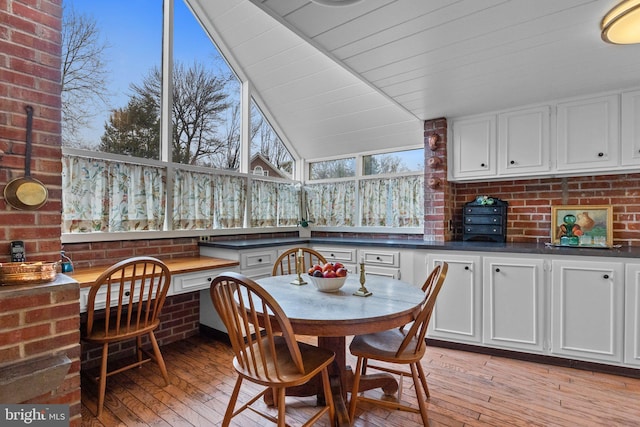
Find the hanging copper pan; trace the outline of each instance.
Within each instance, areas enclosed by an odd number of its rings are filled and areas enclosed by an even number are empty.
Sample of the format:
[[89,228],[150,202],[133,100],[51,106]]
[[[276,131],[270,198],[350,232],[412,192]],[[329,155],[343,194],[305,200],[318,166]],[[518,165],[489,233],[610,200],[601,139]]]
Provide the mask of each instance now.
[[27,113],[26,136],[25,161],[25,176],[23,177],[14,179],[5,186],[4,195],[6,202],[16,209],[25,210],[37,210],[46,203],[48,196],[48,192],[45,186],[39,181],[30,176],[31,148],[33,113],[33,106],[26,106],[25,109]]

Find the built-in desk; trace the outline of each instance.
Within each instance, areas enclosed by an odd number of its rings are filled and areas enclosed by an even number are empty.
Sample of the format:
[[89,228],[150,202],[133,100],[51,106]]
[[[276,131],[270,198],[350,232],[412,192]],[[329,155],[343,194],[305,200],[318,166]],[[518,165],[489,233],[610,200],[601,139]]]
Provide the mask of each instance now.
[[[168,296],[189,292],[194,292],[209,288],[211,280],[219,273],[224,271],[233,270],[239,265],[238,261],[211,257],[201,256],[199,257],[187,257],[162,260],[168,267],[172,274],[172,283],[168,293]],[[79,269],[66,275],[79,282],[80,286],[80,312],[86,312],[87,298],[90,286],[108,266],[101,266],[83,269]]]

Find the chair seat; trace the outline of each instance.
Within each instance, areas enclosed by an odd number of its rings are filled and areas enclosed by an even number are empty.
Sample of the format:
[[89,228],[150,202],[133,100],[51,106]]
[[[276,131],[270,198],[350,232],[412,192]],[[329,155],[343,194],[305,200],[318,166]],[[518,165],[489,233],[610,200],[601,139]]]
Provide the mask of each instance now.
[[425,347],[423,346],[416,351],[418,344],[418,340],[414,338],[410,342],[405,351],[398,355],[396,354],[403,341],[406,337],[406,333],[398,329],[392,329],[379,332],[355,336],[352,341],[349,348],[351,353],[355,356],[361,357],[394,363],[404,364],[413,363],[422,359],[425,352]]
[[97,343],[102,343],[116,341],[122,341],[130,338],[134,338],[138,336],[155,330],[159,325],[159,319],[142,328],[129,327],[130,332],[126,334],[127,322],[122,321],[119,333],[116,333],[116,325],[111,325],[107,333],[106,331],[104,321],[100,320],[94,322],[94,330],[89,334],[82,337],[85,341]]
[[[233,361],[234,367],[240,375],[254,382],[267,386],[289,387],[303,384],[309,381],[309,378],[314,376],[331,363],[335,357],[332,351],[300,342],[298,344],[303,361],[305,374],[301,374],[291,358],[285,339],[280,336],[275,336],[274,340],[277,357],[276,362],[270,356],[263,358],[267,367],[272,373],[275,365],[280,373],[280,378],[268,377],[261,362],[257,363],[258,367],[255,373],[242,367],[235,357]],[[261,344],[264,345],[269,345],[269,338],[263,338]],[[256,342],[254,346],[259,345]],[[252,360],[248,363],[252,364]]]

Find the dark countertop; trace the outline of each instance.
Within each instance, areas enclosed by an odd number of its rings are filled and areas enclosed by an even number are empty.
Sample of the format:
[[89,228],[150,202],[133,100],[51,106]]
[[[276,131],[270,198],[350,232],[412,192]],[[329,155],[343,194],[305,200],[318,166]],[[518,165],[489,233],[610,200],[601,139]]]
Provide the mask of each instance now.
[[278,239],[274,238],[245,240],[212,241],[199,243],[200,246],[238,250],[253,249],[265,247],[301,245],[340,245],[413,249],[426,250],[476,251],[488,253],[508,253],[583,256],[631,258],[640,258],[640,247],[633,247],[629,246],[609,248],[570,247],[553,247],[542,244],[481,242],[476,241],[431,242],[422,240],[392,239],[377,239],[338,237],[331,238],[325,237],[313,237],[309,238],[290,238]]

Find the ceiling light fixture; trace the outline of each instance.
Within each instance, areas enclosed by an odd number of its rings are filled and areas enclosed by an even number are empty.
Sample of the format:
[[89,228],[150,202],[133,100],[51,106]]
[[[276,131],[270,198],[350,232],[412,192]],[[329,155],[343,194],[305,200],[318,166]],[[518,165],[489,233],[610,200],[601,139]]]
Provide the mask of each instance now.
[[348,6],[353,5],[362,1],[363,0],[310,0],[314,3],[325,6],[335,7]]
[[608,12],[603,19],[601,23],[602,34],[601,35],[604,41],[615,44],[629,44],[640,43],[640,0],[624,0]]

